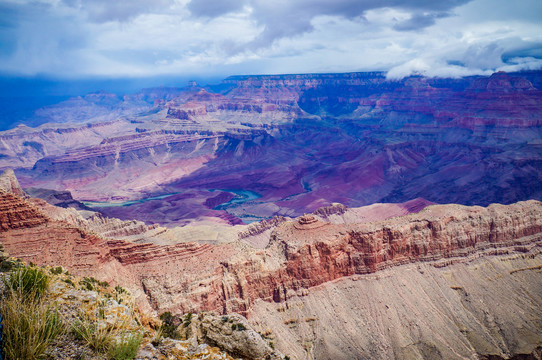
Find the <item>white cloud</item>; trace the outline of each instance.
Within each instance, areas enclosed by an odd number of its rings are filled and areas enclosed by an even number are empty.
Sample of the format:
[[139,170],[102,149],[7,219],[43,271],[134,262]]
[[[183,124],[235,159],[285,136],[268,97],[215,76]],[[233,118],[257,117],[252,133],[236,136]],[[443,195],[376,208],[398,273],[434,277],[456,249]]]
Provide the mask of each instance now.
[[272,2],[265,0],[230,0],[219,2],[204,0],[171,0],[118,2],[107,0],[66,0],[16,1],[0,0],[0,29],[0,72],[25,75],[43,74],[68,77],[95,76],[133,77],[169,74],[188,75],[246,73],[279,73],[389,70],[389,78],[395,78],[415,73],[431,76],[462,76],[485,73],[498,69],[538,68],[542,57],[542,24],[536,14],[542,13],[542,2],[529,0],[513,3],[506,0],[450,0],[446,1],[420,0],[386,0],[379,2],[364,0],[279,0]]

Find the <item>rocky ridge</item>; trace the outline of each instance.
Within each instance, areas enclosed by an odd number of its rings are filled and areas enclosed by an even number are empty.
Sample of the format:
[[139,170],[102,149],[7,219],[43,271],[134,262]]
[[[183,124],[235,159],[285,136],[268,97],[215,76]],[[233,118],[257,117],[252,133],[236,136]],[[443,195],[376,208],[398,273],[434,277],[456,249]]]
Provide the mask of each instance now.
[[[150,242],[136,244],[128,241],[100,238],[64,221],[52,219],[26,200],[9,193],[3,193],[0,223],[4,231],[0,236],[6,248],[16,256],[31,261],[47,264],[69,261],[80,271],[89,271],[97,266],[109,277],[123,275],[133,281],[132,285],[140,289],[141,299],[160,311],[171,310],[179,312],[202,310],[215,310],[223,313],[236,312],[248,314],[254,300],[284,301],[292,294],[342,277],[375,272],[389,267],[410,262],[460,258],[472,254],[485,251],[498,253],[500,248],[527,251],[539,245],[542,226],[540,215],[542,204],[536,201],[522,202],[507,206],[494,204],[486,208],[455,205],[433,205],[418,213],[377,222],[336,224],[327,222],[315,215],[307,215],[295,220],[278,222],[271,232],[268,245],[262,250],[248,250],[243,243],[233,242],[214,245],[202,243],[178,243],[174,245],[156,245]],[[109,273],[113,268],[118,274]]]
[[[77,277],[60,267],[38,267],[26,264],[4,253],[0,243],[0,259],[3,263],[0,269],[0,280],[5,281],[17,271],[38,271],[48,279],[40,304],[59,315],[59,334],[44,349],[44,357],[57,360],[85,358],[95,360],[102,360],[116,358],[108,354],[111,348],[130,339],[139,339],[133,353],[136,360],[187,360],[191,359],[234,360],[240,356],[244,359],[277,360],[283,358],[282,354],[270,348],[260,335],[256,333],[242,316],[235,314],[221,318],[209,313],[202,313],[196,318],[187,317],[185,322],[172,331],[165,333],[164,326],[172,325],[139,311],[135,304],[132,296],[120,286],[113,288],[106,282],[99,281],[92,277]],[[0,282],[0,298],[11,296],[5,286],[8,282]],[[94,339],[84,329],[93,329],[99,333]],[[8,316],[16,316],[18,312],[10,312]],[[25,332],[21,331],[20,336],[29,336]],[[235,332],[231,327],[235,320]]]
[[[346,209],[338,204],[296,219],[281,219],[241,233],[241,239],[223,243],[192,242],[161,245],[147,241],[137,243],[90,233],[61,217],[50,217],[54,212],[40,201],[24,198],[2,190],[0,201],[0,241],[13,256],[44,265],[62,265],[76,274],[95,276],[112,284],[124,283],[135,296],[142,310],[160,312],[169,311],[178,314],[211,310],[219,314],[240,313],[249,317],[249,321],[263,333],[277,320],[267,312],[289,311],[295,301],[302,303],[321,295],[329,298],[328,290],[359,277],[398,272],[417,266],[429,269],[453,269],[472,262],[483,264],[492,256],[517,257],[519,268],[539,269],[540,263],[540,247],[542,239],[542,203],[533,200],[509,205],[493,204],[486,208],[455,205],[432,205],[417,213],[389,218],[385,220],[359,217],[357,224],[348,213],[357,209]],[[467,353],[490,354],[492,350],[500,354],[526,354],[541,343],[538,337],[529,335],[529,341],[518,347],[497,345],[492,329],[482,347],[470,347]],[[291,342],[303,333],[286,329],[297,328],[299,321],[284,319],[276,339],[278,348],[287,353]],[[323,349],[324,358],[332,358],[338,354],[326,343],[307,348],[296,343],[291,346],[299,356],[315,357],[314,349]],[[442,343],[432,343],[425,351],[422,345],[414,345],[412,358],[419,358],[420,351],[436,353],[431,346],[435,346],[444,355]],[[250,237],[269,236],[266,245],[251,246]],[[403,359],[399,352],[390,353],[369,344],[363,348]],[[395,211],[420,208],[420,199],[407,205],[397,206]],[[325,316],[317,305],[315,320],[302,321],[327,326],[316,318]],[[539,294],[528,291],[535,304],[540,301]],[[534,321],[519,316],[531,328]],[[540,276],[528,281],[535,288]],[[76,210],[58,209],[59,214]],[[512,287],[505,290],[516,293],[517,289]],[[394,306],[401,307],[401,299]],[[323,342],[327,337],[319,333]],[[373,206],[378,215],[378,207],[383,205]],[[356,210],[366,214],[369,210]]]

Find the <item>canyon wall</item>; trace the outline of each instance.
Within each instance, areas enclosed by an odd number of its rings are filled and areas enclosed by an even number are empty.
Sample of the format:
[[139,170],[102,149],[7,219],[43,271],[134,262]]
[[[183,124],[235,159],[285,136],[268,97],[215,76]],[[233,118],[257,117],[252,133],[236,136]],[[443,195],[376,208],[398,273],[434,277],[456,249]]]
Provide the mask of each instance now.
[[[144,311],[183,313],[211,310],[221,314],[238,312],[248,316],[253,326],[271,336],[280,350],[297,358],[335,359],[340,358],[455,359],[472,358],[481,355],[505,359],[535,353],[542,343],[540,326],[542,296],[540,278],[542,234],[542,203],[533,200],[509,205],[494,204],[487,207],[452,205],[431,205],[416,213],[404,215],[400,211],[418,210],[428,204],[419,199],[401,206],[378,204],[368,208],[350,209],[338,204],[295,219],[279,218],[257,225],[239,228],[237,237],[221,243],[153,241],[152,234],[170,231],[138,223],[81,215],[76,210],[57,208],[40,200],[16,195],[16,180],[0,192],[0,242],[11,255],[40,265],[63,266],[75,274],[94,277],[127,287],[136,297]],[[251,247],[251,238],[264,236],[268,240]],[[392,217],[395,212],[398,216],[382,220],[385,213]]]
[[[196,222],[210,222],[236,224],[280,216],[296,217],[336,202],[355,208],[379,202],[404,202],[419,197],[435,203],[455,203],[486,206],[494,202],[507,204],[528,199],[542,200],[539,184],[542,180],[542,91],[538,89],[542,71],[469,77],[461,79],[434,79],[413,76],[399,81],[386,80],[382,73],[318,74],[230,77],[217,86],[202,87],[194,85],[181,89],[149,89],[127,98],[98,94],[54,106],[55,118],[64,114],[66,119],[77,118],[74,104],[89,103],[86,122],[50,123],[34,129],[23,126],[0,133],[0,168],[14,168],[23,186],[71,192],[75,200],[99,202],[92,206],[107,216],[172,226]],[[223,203],[217,203],[216,190],[229,193],[232,198],[240,191],[248,191],[259,196],[239,206],[222,196]],[[111,207],[109,203],[135,201],[128,206]],[[112,117],[100,116],[105,109],[111,109]],[[100,110],[91,116],[96,104]]]
[[401,265],[367,275],[355,275],[312,288],[302,295],[295,295],[282,303],[272,303],[259,300],[255,302],[251,322],[257,330],[272,337],[271,341],[286,354],[297,359],[399,359],[403,360],[494,359],[538,359],[542,352],[542,277],[540,273],[542,258],[539,247],[535,252],[486,256],[443,266],[439,263],[420,263]]
[[542,237],[542,203],[535,201],[522,202],[506,206],[495,204],[486,208],[455,205],[433,205],[417,213],[376,222],[337,224],[325,222],[315,215],[306,215],[295,220],[279,222],[271,231],[268,245],[263,249],[250,248],[246,241],[235,241],[212,245],[207,243],[173,243],[169,245],[159,245],[146,241],[135,243],[124,240],[94,235],[66,220],[53,219],[28,200],[4,191],[2,198],[1,229],[0,239],[8,251],[16,257],[42,264],[60,264],[117,281],[122,278],[130,279],[132,287],[144,291],[145,295],[139,299],[161,313],[166,310],[184,313],[190,311],[213,310],[223,313],[236,312],[249,314],[255,299],[281,302],[296,294],[301,294],[308,289],[330,281],[357,274],[365,274],[402,264],[446,259],[451,263],[473,254],[495,254],[511,251],[526,252],[539,245]]

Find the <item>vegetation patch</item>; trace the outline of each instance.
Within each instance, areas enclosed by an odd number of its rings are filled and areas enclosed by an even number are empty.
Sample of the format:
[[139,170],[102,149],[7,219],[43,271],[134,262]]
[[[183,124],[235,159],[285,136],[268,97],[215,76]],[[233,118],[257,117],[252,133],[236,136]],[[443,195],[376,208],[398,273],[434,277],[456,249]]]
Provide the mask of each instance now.
[[42,297],[49,285],[49,277],[43,269],[31,266],[22,266],[12,270],[9,274],[9,276],[4,278],[4,284],[10,294],[17,294],[21,296],[34,298],[36,300]]
[[134,359],[140,346],[142,341],[143,335],[142,333],[125,333],[120,336],[118,341],[112,343],[108,351],[109,358],[113,360],[130,360]]
[[288,319],[282,322],[286,325],[289,325],[298,323],[298,320],[293,318],[289,318],[291,319]]
[[171,312],[166,312],[160,315],[160,320],[162,320],[162,324],[160,328],[161,333],[164,337],[168,337],[174,339],[179,339],[179,335],[176,330],[177,327],[180,321],[179,319],[171,314]]
[[54,309],[53,305],[42,299],[48,287],[49,279],[42,269],[24,266],[12,270],[4,281],[6,288],[0,303],[0,312],[3,316],[2,327],[2,342],[4,354],[7,359],[17,359],[34,360],[41,359],[47,348],[57,336],[64,332],[64,326],[58,312]]
[[525,271],[530,270],[537,270],[542,269],[542,264],[540,265],[525,268],[521,268],[513,270],[510,271],[509,274],[513,274],[517,272]]
[[85,288],[90,291],[99,291],[109,287],[108,283],[104,281],[100,281],[92,277],[85,277],[78,283],[84,288]]

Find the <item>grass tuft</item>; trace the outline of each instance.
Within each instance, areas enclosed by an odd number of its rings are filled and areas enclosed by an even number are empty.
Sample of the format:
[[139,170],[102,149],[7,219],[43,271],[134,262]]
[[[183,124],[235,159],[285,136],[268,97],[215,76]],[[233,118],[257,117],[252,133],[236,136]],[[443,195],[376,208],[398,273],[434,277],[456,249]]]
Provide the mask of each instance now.
[[126,324],[122,321],[117,321],[113,324],[105,322],[105,311],[101,305],[94,314],[80,313],[77,320],[72,325],[72,330],[75,336],[79,340],[83,340],[95,353],[108,354],[109,358],[116,360],[133,359],[139,348],[143,335],[138,332],[128,332],[124,329]]
[[32,297],[37,300],[47,291],[50,280],[48,275],[42,269],[34,267],[23,266],[18,268],[12,269],[8,277],[4,278],[4,283],[7,289],[13,293],[19,293],[28,297]]
[[109,359],[116,360],[132,360],[134,359],[141,344],[142,340],[143,334],[139,333],[123,333],[118,341],[112,343],[108,351]]
[[11,271],[8,280],[4,280],[6,287],[4,295],[0,302],[0,312],[3,316],[2,327],[3,350],[7,359],[15,359],[36,360],[42,358],[45,351],[55,338],[65,330],[60,316],[53,306],[42,299],[48,285],[48,278],[42,270],[34,268],[22,267]]
[[99,353],[105,353],[111,345],[114,337],[118,331],[118,326],[108,326],[104,323],[100,324],[100,320],[92,320],[84,316],[80,316],[72,325],[72,330],[76,338],[84,341],[93,350]]

